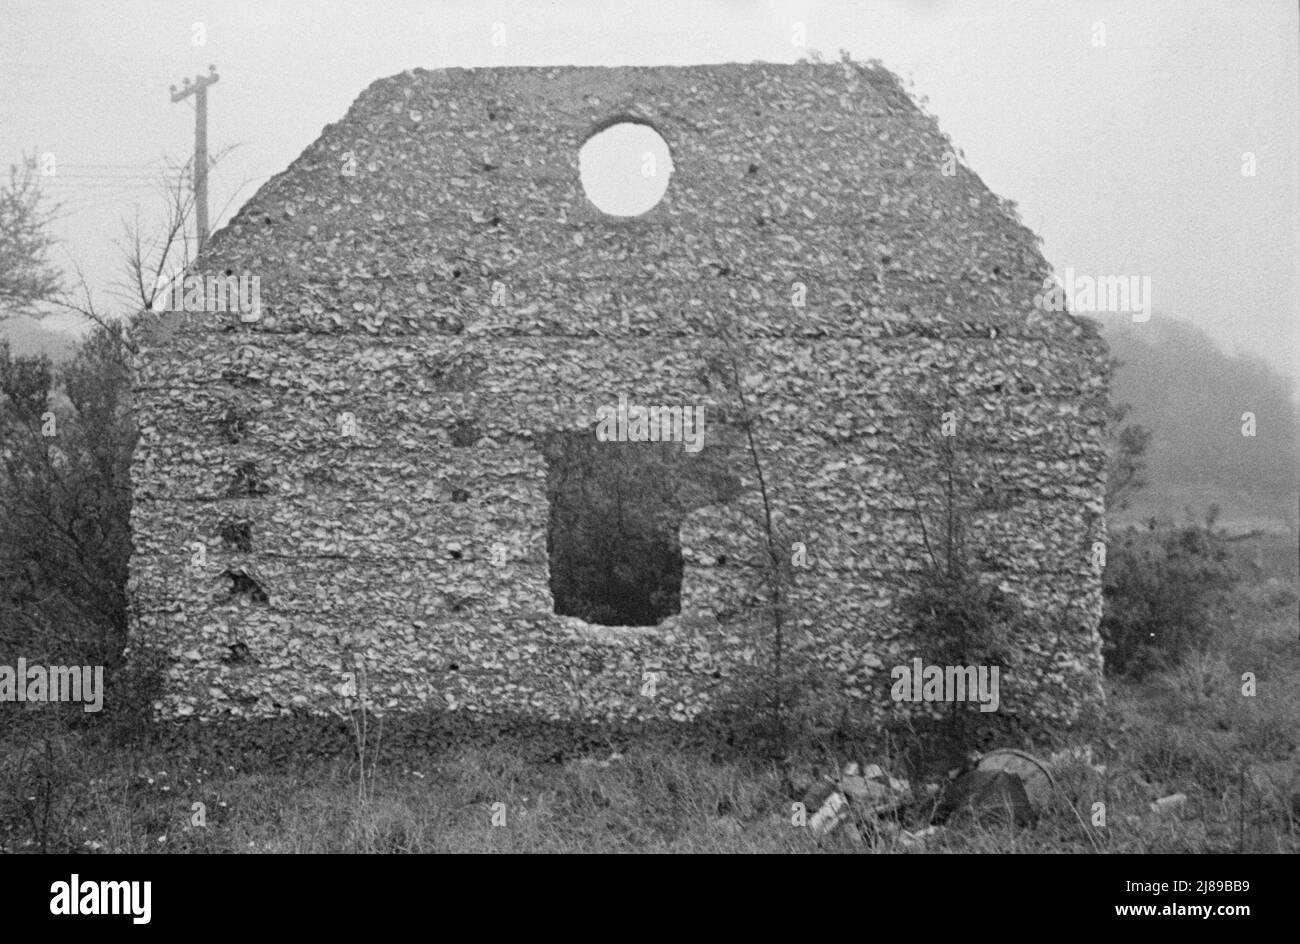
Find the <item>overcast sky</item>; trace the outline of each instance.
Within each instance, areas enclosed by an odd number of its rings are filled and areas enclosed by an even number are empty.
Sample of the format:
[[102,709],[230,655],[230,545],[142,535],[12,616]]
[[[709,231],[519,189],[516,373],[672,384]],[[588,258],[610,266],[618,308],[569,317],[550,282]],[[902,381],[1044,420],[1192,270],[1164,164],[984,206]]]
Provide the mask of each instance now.
[[[221,80],[210,91],[210,149],[238,144],[210,179],[215,226],[225,221],[263,181],[284,168],[375,79],[415,67],[522,65],[650,65],[795,60],[817,49],[829,60],[846,48],[857,59],[876,58],[905,78],[992,191],[1019,202],[1024,222],[1041,235],[1049,262],[1085,275],[1150,275],[1156,313],[1197,323],[1228,349],[1258,354],[1294,378],[1300,371],[1300,21],[1295,0],[1020,0],[865,0],[861,2],[766,2],[762,0],[422,1],[412,0],[221,0],[0,0],[0,162],[34,150],[55,154],[58,172],[48,189],[68,205],[58,229],[61,262],[79,261],[96,286],[108,283],[121,263],[112,245],[136,203],[146,218],[161,213],[162,199],[149,189],[158,159],[186,160],[193,145],[193,101],[170,103],[167,87],[217,64]],[[795,23],[804,23],[806,47],[794,46]],[[505,26],[505,46],[491,43],[496,22]],[[1241,173],[1246,153],[1254,154],[1255,176]],[[205,45],[195,46],[195,23],[203,23]]]

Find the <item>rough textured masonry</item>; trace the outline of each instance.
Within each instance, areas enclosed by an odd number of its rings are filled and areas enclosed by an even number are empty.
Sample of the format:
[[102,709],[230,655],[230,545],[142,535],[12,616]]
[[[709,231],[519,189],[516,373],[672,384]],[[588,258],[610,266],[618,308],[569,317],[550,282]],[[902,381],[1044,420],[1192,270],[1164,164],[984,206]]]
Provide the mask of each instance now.
[[[689,719],[702,715],[770,657],[761,498],[754,460],[735,433],[744,392],[781,548],[791,548],[791,643],[833,678],[828,703],[865,721],[936,706],[891,703],[889,669],[930,653],[899,608],[942,525],[945,414],[968,511],[963,533],[983,576],[1025,608],[1001,682],[1001,710],[1066,721],[1099,692],[1099,639],[1106,351],[1090,322],[1034,304],[1050,272],[1033,234],[953,156],[954,147],[884,68],[845,63],[654,68],[516,68],[409,72],[379,81],[212,238],[194,273],[260,278],[261,318],[220,311],[144,315],[136,387],[142,439],[133,464],[135,644],[161,648],[171,660],[159,715],[209,718],[334,711],[356,688],[377,710],[464,710],[557,719]],[[703,405],[706,449],[719,450],[740,490],[724,500],[698,502],[680,523],[681,611],[652,627],[603,627],[555,614],[549,583],[546,436],[594,429],[597,409],[623,394],[633,403]],[[663,201],[641,218],[606,217],[584,198],[577,153],[590,134],[618,119],[648,122],[669,144],[675,169]]]

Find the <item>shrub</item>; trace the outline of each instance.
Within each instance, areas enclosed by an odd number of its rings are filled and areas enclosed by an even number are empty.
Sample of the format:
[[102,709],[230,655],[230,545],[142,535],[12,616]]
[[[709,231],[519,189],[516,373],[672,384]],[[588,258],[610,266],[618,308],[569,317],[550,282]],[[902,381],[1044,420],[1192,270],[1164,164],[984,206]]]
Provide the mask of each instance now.
[[1175,664],[1187,653],[1204,648],[1212,632],[1213,615],[1236,580],[1223,540],[1214,533],[1212,513],[1205,523],[1179,527],[1151,520],[1144,532],[1132,526],[1109,545],[1103,584],[1104,604],[1101,628],[1107,672],[1141,679],[1155,669]]
[[115,665],[126,641],[127,610],[126,583],[130,543],[130,461],[137,435],[130,410],[125,337],[121,326],[97,330],[83,342],[72,359],[57,369],[46,359],[13,357],[0,342],[0,656],[18,654],[54,661]]
[[[922,567],[910,592],[902,599],[902,611],[928,663],[942,665],[1008,665],[1012,660],[1010,641],[1023,614],[1021,601],[1004,593],[981,569],[982,548],[971,541],[971,525],[979,513],[1006,509],[1013,500],[1006,492],[1001,469],[981,466],[981,445],[973,438],[935,434],[943,425],[934,417],[913,435],[917,451],[909,458],[912,471],[906,474],[924,544]],[[955,701],[950,705],[945,741],[940,750],[960,758],[973,747],[983,720],[975,704]],[[926,500],[912,478],[928,473],[935,484]],[[986,475],[998,484],[990,489],[983,484]]]
[[0,754],[0,836],[18,841],[40,853],[71,851],[65,848],[65,827],[72,801],[71,792],[79,774],[76,753],[80,741],[69,720],[80,708],[61,705],[42,705],[26,710],[3,704],[0,708],[0,729],[4,730]]

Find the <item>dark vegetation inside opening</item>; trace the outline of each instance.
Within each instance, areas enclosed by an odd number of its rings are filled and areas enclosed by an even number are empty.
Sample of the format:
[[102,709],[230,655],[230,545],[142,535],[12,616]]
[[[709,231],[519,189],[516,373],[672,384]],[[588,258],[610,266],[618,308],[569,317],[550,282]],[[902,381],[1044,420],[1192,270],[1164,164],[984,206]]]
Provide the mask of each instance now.
[[262,584],[242,569],[237,570],[228,568],[220,575],[232,581],[227,591],[229,598],[233,599],[243,597],[257,603],[264,604],[269,603],[269,598]]
[[252,541],[251,522],[240,520],[227,520],[222,523],[220,530],[220,537],[224,546],[243,552],[252,552]]
[[609,626],[649,626],[679,612],[683,566],[679,530],[684,515],[696,507],[733,500],[740,483],[722,467],[727,450],[709,447],[693,454],[685,452],[681,443],[634,443],[600,442],[591,430],[551,433],[542,444],[548,467],[547,492],[550,511],[547,538],[551,588],[557,614]]

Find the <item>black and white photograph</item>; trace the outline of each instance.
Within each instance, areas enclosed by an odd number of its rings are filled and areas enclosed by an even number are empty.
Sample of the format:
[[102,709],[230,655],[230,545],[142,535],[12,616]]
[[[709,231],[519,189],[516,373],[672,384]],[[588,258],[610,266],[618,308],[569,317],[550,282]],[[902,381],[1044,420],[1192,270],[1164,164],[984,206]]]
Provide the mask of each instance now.
[[[1115,924],[1187,918],[1243,928],[1261,855],[1300,854],[1300,11],[1295,0],[555,0],[0,0],[0,850],[15,871],[60,863],[20,911],[145,926],[167,906],[159,855],[271,854],[877,854],[907,864],[955,855],[1071,855],[1110,863],[1076,899]],[[1005,858],[1014,872],[974,869],[987,890],[1042,867]]]

